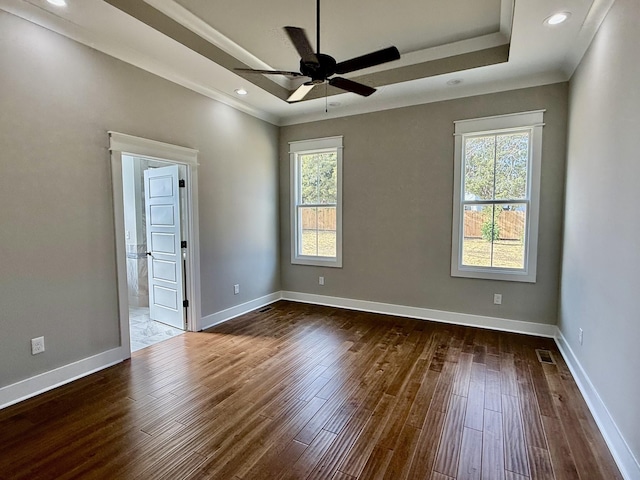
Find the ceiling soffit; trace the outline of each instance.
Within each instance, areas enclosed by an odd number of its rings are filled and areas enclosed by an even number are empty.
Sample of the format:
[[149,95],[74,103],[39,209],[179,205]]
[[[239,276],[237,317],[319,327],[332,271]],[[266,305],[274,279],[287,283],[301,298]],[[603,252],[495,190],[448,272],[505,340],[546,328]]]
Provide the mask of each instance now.
[[[476,28],[470,33],[481,33],[480,37],[470,38],[469,30],[460,29],[454,34],[446,36],[446,39],[461,39],[452,43],[440,44],[434,36],[425,35],[427,44],[436,46],[405,52],[399,44],[404,57],[395,62],[360,71],[347,77],[370,86],[377,87],[495,64],[507,62],[509,57],[509,44],[513,11],[511,2],[504,0],[499,4],[499,0],[485,0],[484,8],[494,8],[491,14],[484,13],[485,27]],[[105,0],[106,2],[214,62],[230,70],[238,67],[268,69],[273,67],[215,29],[206,20],[208,15],[198,16],[173,0]],[[277,75],[268,76],[249,74],[238,74],[243,78],[284,101],[302,81],[293,81]],[[333,52],[322,37],[322,51],[329,51],[340,60],[399,42],[391,40],[380,46],[362,45],[357,53],[343,55]],[[297,56],[292,46],[285,43],[284,47],[275,49],[289,54],[288,64],[294,62],[295,67],[279,65],[275,67],[297,70]],[[326,95],[345,93],[341,90],[330,87],[315,90],[304,99],[309,100]],[[180,0],[186,5],[197,11],[202,8],[203,1]],[[365,38],[370,34],[363,29],[355,29],[357,34]],[[403,42],[409,49],[410,39],[405,33]],[[261,30],[253,25],[252,30],[259,36]],[[239,4],[235,2],[224,11],[235,8]],[[315,26],[307,29],[309,35],[315,31]],[[282,38],[287,42],[286,36],[279,26]],[[307,16],[314,17],[313,9]],[[491,18],[500,20],[492,23]],[[248,15],[241,15],[244,21]],[[417,45],[418,41],[414,39],[413,44]],[[212,10],[209,4],[207,12]]]
[[[248,66],[234,57],[201,37],[192,31],[153,7],[142,0],[104,0],[108,3],[192,50],[229,70]],[[255,85],[282,99],[286,99],[290,94],[289,90],[275,82],[261,75],[253,75],[250,81]]]
[[[333,0],[320,0],[321,34],[321,52],[330,54],[340,61],[393,45],[406,54],[499,32],[501,25],[501,0],[414,0],[396,0],[392,2],[380,0],[355,1]],[[171,16],[181,7],[203,21],[222,35],[250,52],[276,69],[289,69],[297,64],[298,56],[283,31],[283,26],[288,25],[305,28],[315,48],[316,32],[316,0],[271,0],[267,3],[256,0],[146,0],[152,5]]]

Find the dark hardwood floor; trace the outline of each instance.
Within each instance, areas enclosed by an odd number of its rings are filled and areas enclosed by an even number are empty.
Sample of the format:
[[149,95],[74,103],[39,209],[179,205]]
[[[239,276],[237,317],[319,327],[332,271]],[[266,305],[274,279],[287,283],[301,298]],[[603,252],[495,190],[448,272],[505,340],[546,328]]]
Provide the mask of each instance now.
[[[135,353],[131,360],[0,411],[0,478],[5,479],[307,479],[481,479],[500,480],[557,479],[608,480],[622,478],[553,340],[281,301],[264,313],[254,312],[202,333],[187,333]],[[535,349],[550,350],[557,364],[540,364]]]

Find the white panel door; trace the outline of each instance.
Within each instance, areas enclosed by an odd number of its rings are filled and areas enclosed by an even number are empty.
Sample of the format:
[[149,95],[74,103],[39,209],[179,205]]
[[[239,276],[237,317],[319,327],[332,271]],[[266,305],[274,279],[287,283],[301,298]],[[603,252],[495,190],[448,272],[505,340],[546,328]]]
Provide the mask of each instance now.
[[152,319],[184,330],[183,286],[180,215],[178,165],[144,170],[146,225],[150,315]]

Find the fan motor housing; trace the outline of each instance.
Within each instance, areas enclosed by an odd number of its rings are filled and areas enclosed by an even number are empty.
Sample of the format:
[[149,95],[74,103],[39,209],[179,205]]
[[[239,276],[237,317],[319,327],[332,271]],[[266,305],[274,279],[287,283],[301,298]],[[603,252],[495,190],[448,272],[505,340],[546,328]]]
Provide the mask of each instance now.
[[308,62],[300,61],[300,73],[311,78],[313,83],[322,83],[329,77],[335,74],[336,66],[337,62],[334,58],[326,54],[318,53],[316,56],[318,60],[318,64]]

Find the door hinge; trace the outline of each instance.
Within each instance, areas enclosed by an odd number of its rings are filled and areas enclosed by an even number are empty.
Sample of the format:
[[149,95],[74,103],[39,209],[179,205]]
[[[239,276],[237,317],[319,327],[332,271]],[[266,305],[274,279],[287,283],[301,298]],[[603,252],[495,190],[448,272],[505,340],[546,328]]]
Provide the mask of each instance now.
[[183,300],[183,306],[184,308],[188,308],[189,306],[189,301],[187,300]]
[[181,248],[187,248],[187,241],[181,241]]
[[179,187],[185,187],[186,185],[186,184],[184,179],[180,179],[179,182]]

